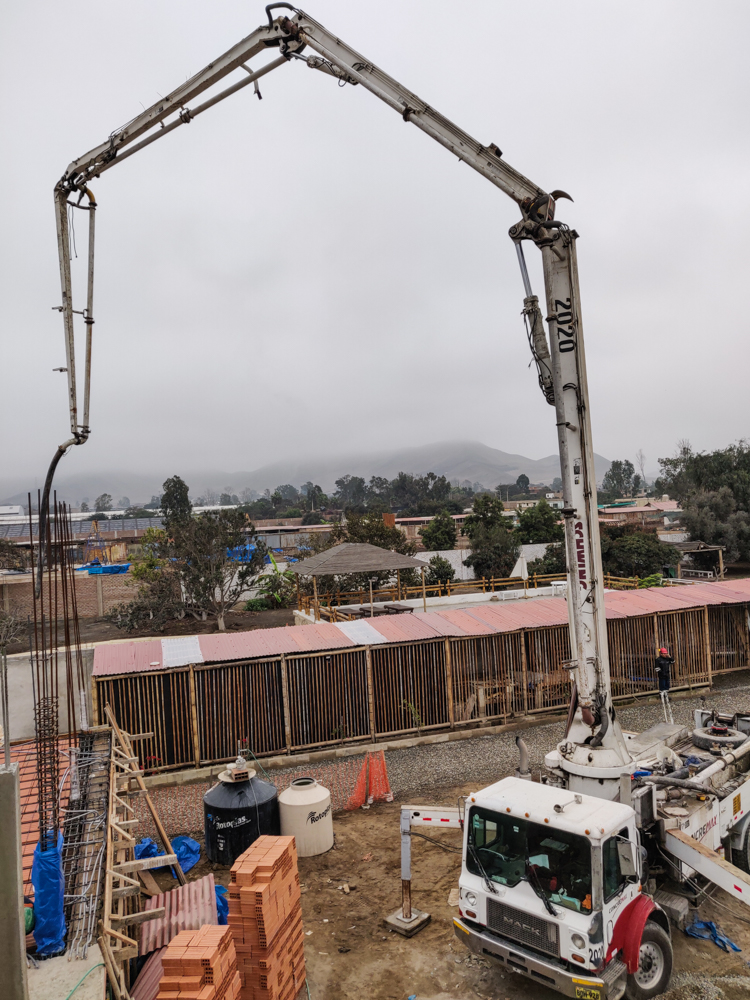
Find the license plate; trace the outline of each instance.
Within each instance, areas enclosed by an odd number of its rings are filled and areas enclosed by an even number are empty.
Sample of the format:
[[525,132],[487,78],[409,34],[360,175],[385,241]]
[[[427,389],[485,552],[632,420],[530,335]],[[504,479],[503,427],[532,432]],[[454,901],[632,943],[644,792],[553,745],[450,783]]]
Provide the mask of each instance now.
[[601,1000],[601,994],[599,989],[590,988],[577,986],[575,993],[577,1000]]

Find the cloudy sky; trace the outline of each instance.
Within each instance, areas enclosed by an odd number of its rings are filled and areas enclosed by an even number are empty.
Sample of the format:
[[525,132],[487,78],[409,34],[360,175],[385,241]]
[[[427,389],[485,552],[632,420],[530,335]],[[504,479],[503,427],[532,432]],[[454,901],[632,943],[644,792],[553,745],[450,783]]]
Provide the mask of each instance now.
[[[261,80],[262,102],[245,90],[107,173],[93,186],[98,200],[96,317],[91,441],[65,459],[66,472],[120,468],[171,474],[179,469],[246,469],[297,456],[464,439],[537,458],[555,451],[554,416],[537,389],[520,314],[523,290],[508,229],[519,217],[512,201],[368,93],[292,63]],[[546,189],[564,188],[576,199],[557,214],[577,230],[595,449],[611,459],[645,452],[649,470],[684,437],[700,450],[721,447],[748,433],[747,184],[749,161],[747,39],[750,9],[745,3],[474,0],[310,0],[309,13],[483,143],[496,142],[509,163]],[[3,480],[42,474],[67,427],[63,345],[52,189],[67,165],[262,23],[263,4],[236,0],[111,0],[82,9],[64,2],[3,4],[1,41],[4,221],[0,268],[4,360],[0,417]],[[543,291],[534,259],[534,290]],[[78,218],[79,254],[86,241]]]

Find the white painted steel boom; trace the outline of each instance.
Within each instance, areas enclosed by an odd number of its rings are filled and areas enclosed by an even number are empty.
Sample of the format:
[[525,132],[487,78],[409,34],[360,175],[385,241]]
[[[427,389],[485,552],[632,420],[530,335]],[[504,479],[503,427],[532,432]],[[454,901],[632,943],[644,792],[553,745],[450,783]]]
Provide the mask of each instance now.
[[[632,766],[612,707],[598,532],[595,478],[576,253],[576,233],[554,219],[556,198],[570,197],[560,190],[547,193],[505,162],[496,144],[482,145],[302,11],[284,2],[267,6],[268,25],[264,25],[83,156],[73,161],[55,188],[72,437],[58,449],[44,490],[47,498],[56,463],[71,445],[84,443],[89,434],[88,401],[90,377],[93,288],[93,223],[95,202],[88,188],[90,181],[155,140],[188,123],[217,102],[254,82],[271,70],[298,59],[344,83],[362,86],[490,181],[518,204],[522,218],[509,232],[517,248],[525,289],[524,312],[529,328],[529,338],[544,395],[555,408],[561,464],[568,571],[568,601],[572,659],[570,666],[576,683],[577,710],[566,740],[560,747],[561,764],[573,781],[608,779],[615,798],[621,773]],[[88,332],[83,421],[79,424],[76,393],[73,313],[67,228],[67,210],[76,194],[79,202],[88,195],[91,226],[89,302],[84,314]],[[533,242],[542,252],[548,331],[546,335],[538,300],[532,293],[522,251],[523,241]],[[189,103],[239,69],[245,76],[192,108]],[[247,63],[268,49],[279,52],[278,57],[255,70]],[[272,20],[272,9],[286,8],[293,14]],[[303,55],[310,48],[316,55]]]

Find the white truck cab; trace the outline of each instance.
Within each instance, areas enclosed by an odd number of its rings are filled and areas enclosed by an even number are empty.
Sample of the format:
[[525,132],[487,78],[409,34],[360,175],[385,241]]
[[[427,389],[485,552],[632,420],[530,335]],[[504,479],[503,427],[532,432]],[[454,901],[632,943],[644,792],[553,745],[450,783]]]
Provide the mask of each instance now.
[[[474,951],[579,1000],[617,1000],[626,992],[640,1000],[664,991],[672,971],[668,918],[641,888],[642,866],[635,812],[631,806],[509,776],[469,797],[466,803],[463,862],[460,880],[459,918],[454,921],[456,935]],[[653,925],[658,933],[643,935],[647,924]]]

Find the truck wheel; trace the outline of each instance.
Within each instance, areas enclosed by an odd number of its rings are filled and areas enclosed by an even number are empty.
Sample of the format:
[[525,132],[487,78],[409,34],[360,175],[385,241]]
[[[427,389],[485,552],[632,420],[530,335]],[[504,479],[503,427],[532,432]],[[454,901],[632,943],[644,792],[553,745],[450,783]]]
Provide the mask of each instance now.
[[628,974],[625,994],[628,1000],[650,1000],[666,990],[671,977],[672,967],[672,948],[669,936],[664,929],[652,921],[647,921],[642,934],[639,955],[639,969],[633,974]]
[[697,747],[703,749],[710,749],[714,746],[731,749],[740,746],[748,737],[737,730],[729,728],[727,730],[727,735],[713,735],[710,727],[695,729],[692,734],[692,743]]

